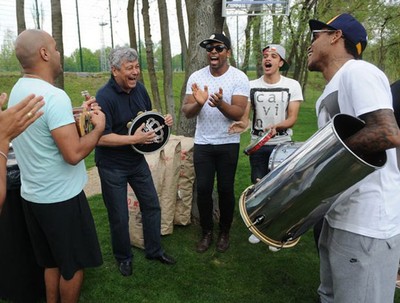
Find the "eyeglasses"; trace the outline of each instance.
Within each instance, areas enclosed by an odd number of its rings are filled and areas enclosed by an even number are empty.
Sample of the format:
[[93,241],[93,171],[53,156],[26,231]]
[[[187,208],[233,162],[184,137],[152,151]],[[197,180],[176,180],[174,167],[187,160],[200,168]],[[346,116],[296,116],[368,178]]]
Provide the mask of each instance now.
[[205,48],[207,52],[210,52],[214,50],[214,49],[219,53],[223,52],[224,49],[227,49],[227,47],[223,45],[213,45],[208,44]]
[[313,30],[311,33],[311,43],[312,43],[320,36],[316,34],[323,33],[329,33],[336,32],[336,30],[324,30],[320,29],[322,30]]

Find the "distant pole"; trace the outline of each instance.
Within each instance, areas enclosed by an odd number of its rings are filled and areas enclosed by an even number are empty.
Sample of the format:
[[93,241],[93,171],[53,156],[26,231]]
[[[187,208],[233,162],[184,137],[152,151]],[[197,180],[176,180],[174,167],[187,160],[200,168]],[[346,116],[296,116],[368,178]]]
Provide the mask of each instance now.
[[38,4],[37,0],[35,0],[36,15],[37,29],[41,29],[40,21],[39,17],[40,17],[39,11]]
[[104,26],[105,26],[109,23],[105,22],[100,22],[99,24],[101,27],[101,48],[100,57],[101,67],[101,71],[105,71],[107,69],[106,62],[105,46],[104,37]]
[[139,61],[139,65],[142,66],[141,57],[141,44],[140,33],[140,29],[139,16],[140,18],[139,11],[139,0],[137,0],[136,5],[137,3],[137,24],[138,40],[138,49]]
[[113,30],[112,15],[111,4],[111,0],[109,0],[109,9],[110,19],[110,23],[111,39],[111,45],[113,49],[114,47],[113,34]]
[[80,30],[79,17],[78,4],[78,0],[76,0],[76,10],[77,18],[78,36],[79,45],[80,59],[80,70],[82,73],[83,69],[83,59],[82,52],[81,41]]
[[236,60],[237,64],[237,68],[239,68],[240,65],[239,60],[239,35],[238,33],[239,29],[238,22],[239,24],[238,17],[237,15],[236,17],[236,48],[237,56]]

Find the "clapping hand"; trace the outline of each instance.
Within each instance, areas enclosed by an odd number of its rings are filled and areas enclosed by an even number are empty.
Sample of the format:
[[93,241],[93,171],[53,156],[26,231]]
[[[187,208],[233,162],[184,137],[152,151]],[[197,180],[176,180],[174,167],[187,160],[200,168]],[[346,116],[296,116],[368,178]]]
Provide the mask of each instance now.
[[204,86],[204,90],[201,90],[197,84],[198,83],[193,83],[191,89],[192,87],[192,93],[195,100],[200,106],[203,106],[207,100],[209,96],[208,91],[208,86]]

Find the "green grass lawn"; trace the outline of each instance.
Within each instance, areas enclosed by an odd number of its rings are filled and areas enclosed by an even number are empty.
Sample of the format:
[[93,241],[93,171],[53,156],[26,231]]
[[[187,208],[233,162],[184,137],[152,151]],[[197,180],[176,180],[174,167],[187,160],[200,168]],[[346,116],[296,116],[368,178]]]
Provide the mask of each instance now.
[[[268,246],[262,243],[254,245],[248,242],[249,233],[240,216],[237,203],[231,234],[231,248],[225,253],[218,253],[214,246],[204,254],[195,253],[195,243],[199,240],[200,230],[199,225],[175,226],[173,234],[163,237],[162,242],[166,251],[177,259],[176,266],[168,266],[146,259],[142,250],[134,248],[133,275],[129,277],[123,277],[119,273],[111,251],[107,214],[101,196],[97,195],[88,199],[94,216],[103,256],[104,264],[100,267],[86,270],[80,302],[103,303],[145,302],[150,303],[259,303],[263,302],[280,303],[312,303],[318,300],[316,292],[319,282],[319,262],[313,238],[312,230],[304,234],[296,246],[273,253],[268,250]],[[307,85],[305,101],[302,106],[297,124],[294,128],[294,141],[304,141],[317,130],[314,103],[322,89],[323,84],[317,76],[311,75],[309,81],[318,85]],[[94,95],[98,88],[106,82],[109,74],[87,75],[83,77],[72,74],[66,76],[65,88],[75,106],[82,102],[80,91],[87,90]],[[248,157],[241,152],[236,177],[236,200],[250,184],[250,170]],[[0,90],[8,93],[19,75],[0,75]],[[178,80],[175,91],[178,105],[182,73],[173,78]],[[242,134],[241,145],[242,151],[249,143],[249,133]],[[88,167],[94,166],[92,154],[85,160]],[[400,302],[400,295],[396,294],[395,302]]]
[[[166,251],[177,259],[178,263],[174,266],[167,266],[145,259],[143,251],[134,247],[133,276],[128,278],[120,276],[111,252],[107,215],[100,195],[90,198],[90,203],[95,219],[103,254],[104,262],[102,267],[88,270],[82,292],[81,302],[191,302],[195,303],[236,302],[317,302],[316,290],[318,286],[318,259],[311,232],[306,234],[294,248],[282,250],[276,253],[270,252],[266,244],[251,245],[247,239],[249,234],[239,214],[237,204],[231,235],[231,248],[225,253],[218,253],[214,246],[204,254],[200,254],[195,251],[195,244],[198,240],[200,230],[199,225],[175,226],[173,234],[163,237],[162,242]],[[236,196],[238,200],[241,193],[250,183],[248,157],[241,153],[236,179]],[[244,134],[242,140],[242,151],[248,143],[250,135]]]

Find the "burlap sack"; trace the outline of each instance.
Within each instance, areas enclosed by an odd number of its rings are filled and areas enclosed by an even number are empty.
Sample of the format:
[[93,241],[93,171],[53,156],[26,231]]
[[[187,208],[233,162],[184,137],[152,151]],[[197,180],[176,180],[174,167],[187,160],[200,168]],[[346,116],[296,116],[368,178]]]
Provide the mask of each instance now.
[[193,162],[193,153],[194,141],[192,137],[177,136],[180,140],[181,144],[181,163],[177,189],[177,196],[175,209],[174,224],[179,225],[187,225],[191,223],[191,215],[193,196],[195,177],[194,167]]
[[161,149],[161,150],[151,153],[145,155],[146,160],[149,166],[152,176],[155,187],[159,197],[160,199],[160,193],[163,187],[164,177],[164,176],[166,169],[165,153],[164,149]]
[[[143,230],[142,221],[142,215],[140,209],[140,203],[137,198],[134,192],[128,184],[127,188],[128,200],[127,200],[129,212],[129,228],[130,238],[131,244],[139,248],[144,248]],[[164,176],[165,166],[165,158],[163,149],[155,152],[145,155],[146,160],[150,168],[153,180],[157,193],[160,193],[161,191]]]
[[130,241],[131,245],[139,248],[144,249],[143,227],[142,224],[142,217],[140,209],[139,202],[130,186],[128,184],[128,197],[129,219],[129,229]]
[[160,200],[161,212],[161,234],[163,235],[172,234],[173,230],[176,200],[178,181],[180,171],[181,159],[181,144],[180,139],[175,136],[171,135],[168,142],[164,147],[165,172],[162,184],[161,191],[158,191]]

